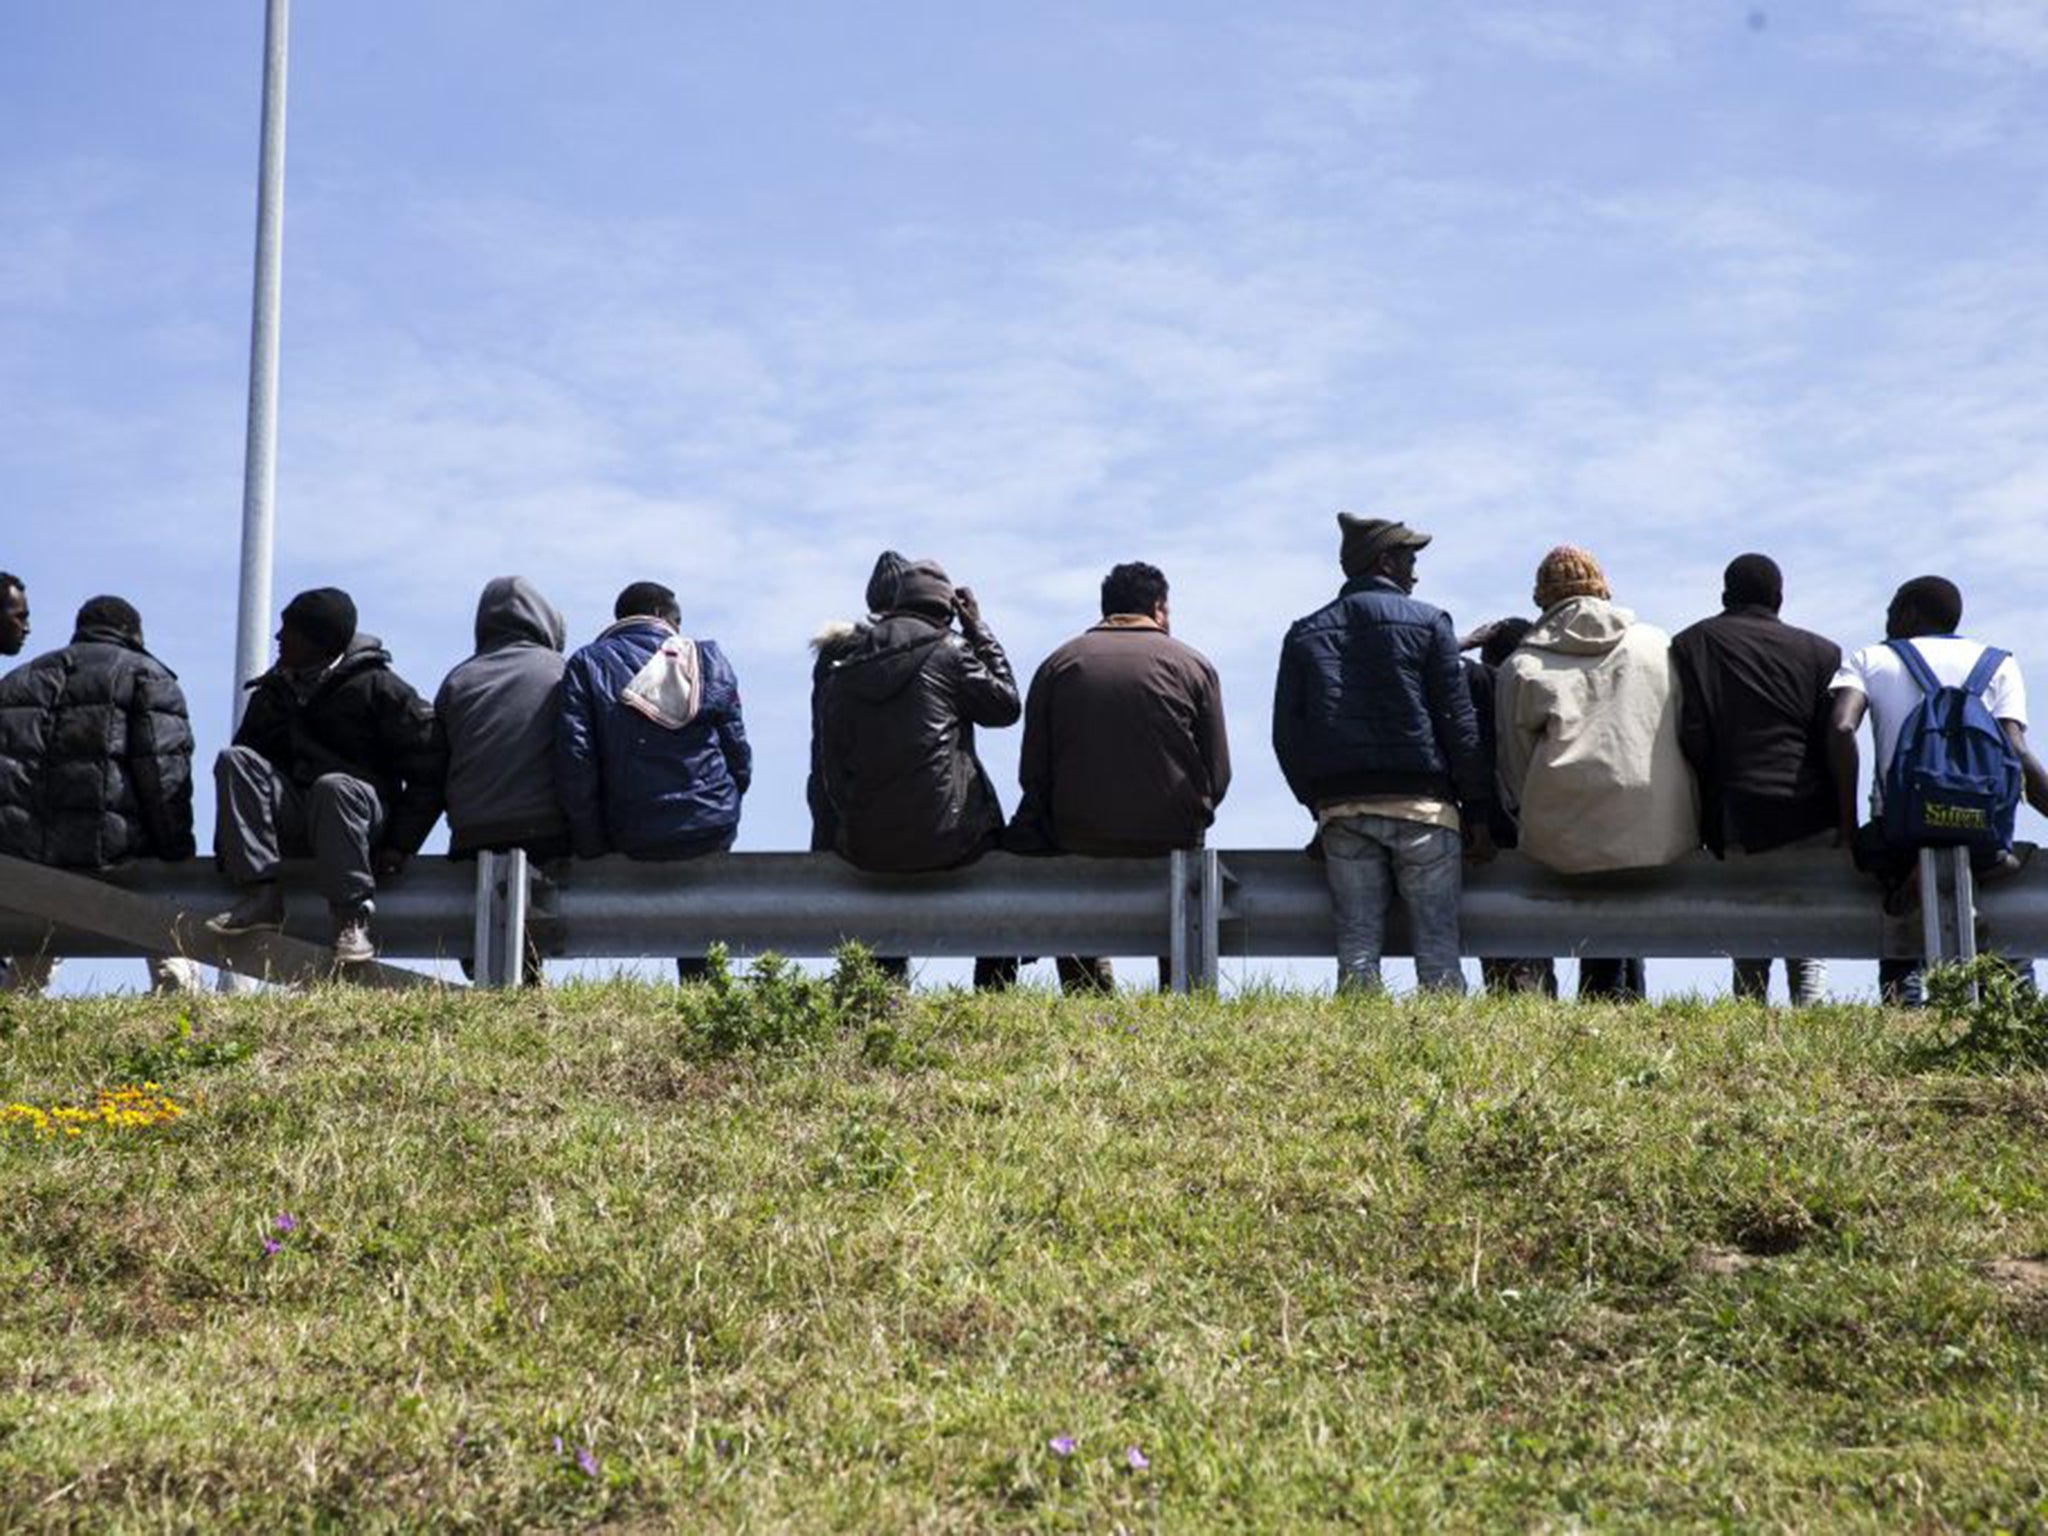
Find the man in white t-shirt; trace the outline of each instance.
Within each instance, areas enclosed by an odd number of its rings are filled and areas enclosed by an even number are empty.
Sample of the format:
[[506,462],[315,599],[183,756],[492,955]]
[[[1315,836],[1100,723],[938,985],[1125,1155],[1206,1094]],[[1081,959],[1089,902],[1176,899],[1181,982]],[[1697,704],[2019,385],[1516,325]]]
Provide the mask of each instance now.
[[[1886,847],[1881,832],[1882,784],[1892,762],[1905,721],[1923,694],[1889,643],[1863,647],[1846,658],[1831,683],[1833,709],[1830,748],[1838,794],[1838,819],[1843,844],[1856,851],[1859,866],[1879,875],[1890,894],[1906,887],[1916,864],[1911,851]],[[1899,587],[1887,609],[1886,640],[1909,640],[1942,686],[1961,687],[1987,647],[1956,633],[1964,607],[1959,589],[1939,576],[1921,576]],[[1983,699],[2022,764],[2026,799],[2037,810],[2048,815],[2048,774],[2028,746],[2025,686],[2016,660],[2007,656],[1984,689]],[[1856,796],[1859,765],[1857,734],[1867,713],[1875,744],[1875,767],[1871,788],[1871,825],[1859,835]],[[1905,1001],[1915,990],[1918,961],[1881,961],[1880,979],[1886,1002]]]

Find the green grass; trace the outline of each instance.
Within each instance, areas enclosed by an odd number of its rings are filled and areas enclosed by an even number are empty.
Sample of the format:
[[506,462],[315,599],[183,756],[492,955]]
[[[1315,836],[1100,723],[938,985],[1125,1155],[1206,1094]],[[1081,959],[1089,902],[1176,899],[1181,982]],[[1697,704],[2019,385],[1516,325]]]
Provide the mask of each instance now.
[[194,1112],[168,1128],[50,1137],[0,1128],[0,1527],[952,1529],[1649,1528],[2038,1528],[2048,1524],[2048,1295],[2015,1260],[2048,1253],[2048,1077],[1914,1072],[1904,1017],[1852,1006],[1795,1016],[1724,1004],[1576,1010],[1528,1002],[1355,1004],[1278,994],[1220,1003],[927,995],[846,1026],[745,1039],[743,1004],[620,983],[540,995],[205,999],[181,1033],[179,1004],[141,998],[11,1005],[0,1019],[0,1099],[52,1104],[150,1075]]

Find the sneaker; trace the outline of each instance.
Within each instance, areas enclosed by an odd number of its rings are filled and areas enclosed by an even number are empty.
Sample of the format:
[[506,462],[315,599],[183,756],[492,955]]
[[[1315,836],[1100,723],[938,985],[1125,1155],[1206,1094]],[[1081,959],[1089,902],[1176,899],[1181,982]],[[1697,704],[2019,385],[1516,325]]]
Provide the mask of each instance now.
[[370,921],[374,910],[371,903],[365,902],[359,905],[333,908],[334,922],[333,954],[336,962],[343,965],[364,964],[376,959],[376,952],[370,931]]
[[284,903],[280,887],[275,882],[265,882],[247,888],[243,896],[233,907],[206,920],[204,926],[212,932],[224,936],[234,936],[263,931],[278,931],[284,927]]

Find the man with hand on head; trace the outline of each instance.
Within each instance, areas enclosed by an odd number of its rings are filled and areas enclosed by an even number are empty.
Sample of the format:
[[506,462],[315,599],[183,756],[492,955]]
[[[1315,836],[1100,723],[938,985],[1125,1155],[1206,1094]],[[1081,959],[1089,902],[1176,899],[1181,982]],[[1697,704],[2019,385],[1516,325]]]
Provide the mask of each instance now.
[[275,666],[248,685],[251,696],[233,744],[216,759],[217,807],[216,852],[244,893],[235,906],[209,920],[207,927],[224,936],[282,928],[285,902],[278,883],[285,856],[310,854],[332,918],[335,959],[347,965],[375,959],[371,927],[377,881],[398,875],[426,838],[441,812],[446,760],[427,703],[391,669],[391,658],[375,637],[357,632],[357,607],[343,590],[322,587],[297,594],[283,611]]

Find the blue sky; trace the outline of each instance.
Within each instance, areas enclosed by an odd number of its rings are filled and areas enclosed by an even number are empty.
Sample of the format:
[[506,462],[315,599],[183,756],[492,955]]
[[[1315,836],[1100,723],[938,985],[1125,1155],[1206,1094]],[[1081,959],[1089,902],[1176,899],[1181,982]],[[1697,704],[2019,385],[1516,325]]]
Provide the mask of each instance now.
[[[1970,630],[2015,650],[2048,698],[2048,546],[2037,532],[2048,478],[2048,3],[2038,0],[1633,3],[788,5],[300,2],[292,39],[277,591],[340,583],[423,692],[466,653],[476,591],[493,574],[533,575],[587,639],[626,580],[664,578],[737,662],[760,759],[740,846],[801,846],[808,634],[853,609],[877,548],[935,557],[976,590],[1021,673],[1090,618],[1099,574],[1118,559],[1151,558],[1174,580],[1176,631],[1220,664],[1241,767],[1217,832],[1223,846],[1295,844],[1306,831],[1266,748],[1272,667],[1283,627],[1335,589],[1335,510],[1393,513],[1435,533],[1419,591],[1466,621],[1525,609],[1535,560],[1565,539],[1597,551],[1622,602],[1671,630],[1713,609],[1727,558],[1760,547],[1787,569],[1787,616],[1854,646],[1875,637],[1895,583],[1932,569],[1964,585]],[[45,4],[0,7],[0,561],[29,580],[41,645],[61,643],[81,599],[111,589],[141,605],[152,645],[185,679],[204,749],[225,740],[233,639],[262,5]],[[1014,791],[1015,732],[987,739],[990,767]]]

